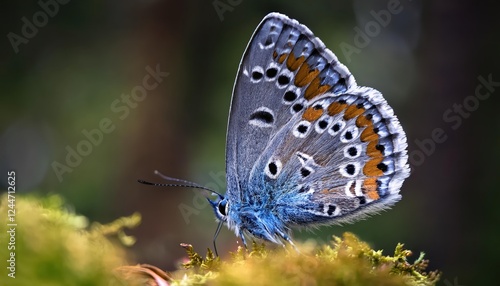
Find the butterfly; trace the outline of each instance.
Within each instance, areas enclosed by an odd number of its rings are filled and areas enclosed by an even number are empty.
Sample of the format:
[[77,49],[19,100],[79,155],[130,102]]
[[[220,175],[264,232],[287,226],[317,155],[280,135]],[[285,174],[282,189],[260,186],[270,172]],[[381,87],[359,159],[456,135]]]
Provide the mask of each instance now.
[[[393,111],[379,91],[369,87],[358,86],[350,72],[324,44],[304,25],[280,13],[269,13],[261,22],[254,33],[242,57],[234,86],[226,138],[226,169],[227,191],[225,196],[212,191],[218,198],[209,201],[219,222],[214,239],[214,248],[217,254],[215,241],[224,223],[247,245],[246,237],[255,238],[283,245],[287,243],[294,245],[291,236],[291,228],[350,223],[389,208],[401,199],[400,191],[403,181],[411,174],[408,163],[406,135]],[[193,183],[163,176],[167,179],[182,182],[184,186],[207,189]]]
[[256,238],[279,244],[292,243],[291,229],[295,227],[305,227],[353,222],[388,208],[401,199],[400,190],[403,182],[410,174],[408,162],[406,135],[393,111],[380,92],[372,88],[359,86],[349,71],[325,45],[305,26],[283,14],[269,13],[261,22],[254,33],[242,57],[234,87],[227,131],[226,156],[226,168],[227,190],[225,196],[218,194],[216,200],[209,200],[219,221],[216,237],[222,225],[226,224],[246,244],[246,237]]

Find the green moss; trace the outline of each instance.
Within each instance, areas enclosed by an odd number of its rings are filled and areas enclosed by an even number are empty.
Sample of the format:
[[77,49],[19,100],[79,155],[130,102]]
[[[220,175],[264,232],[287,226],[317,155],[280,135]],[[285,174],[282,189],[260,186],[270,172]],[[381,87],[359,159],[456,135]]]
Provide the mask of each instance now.
[[384,256],[381,251],[375,251],[351,233],[345,233],[342,238],[335,237],[330,245],[317,246],[309,245],[299,245],[300,252],[290,249],[267,250],[263,245],[253,243],[252,251],[240,247],[232,256],[229,261],[221,261],[209,250],[206,258],[202,259],[190,245],[182,245],[186,249],[190,260],[183,266],[189,270],[173,272],[171,284],[175,285],[195,285],[208,283],[212,285],[435,285],[439,277],[438,272],[424,273],[428,263],[423,258],[423,253],[413,264],[408,261],[411,251],[404,249],[402,244],[398,244],[392,256]]
[[[404,249],[402,244],[397,245],[393,255],[387,256],[375,250],[352,234],[346,233],[342,238],[334,237],[329,245],[314,245],[310,244],[298,245],[299,252],[293,249],[284,248],[268,249],[262,244],[253,244],[250,251],[239,247],[229,259],[223,261],[209,249],[205,258],[198,254],[191,245],[185,244],[181,245],[187,250],[188,259],[183,268],[168,274],[154,266],[148,265],[131,265],[123,245],[132,245],[136,239],[125,234],[124,229],[134,227],[140,222],[140,216],[135,214],[127,218],[121,218],[109,224],[88,223],[87,218],[75,214],[64,208],[63,200],[58,196],[51,196],[43,198],[25,197],[16,197],[15,206],[16,212],[15,216],[5,216],[13,205],[4,194],[0,199],[0,257],[6,265],[11,252],[15,253],[15,278],[8,277],[9,268],[0,266],[0,281],[7,280],[7,285],[166,285],[167,282],[174,285],[385,285],[435,285],[439,277],[437,272],[426,273],[427,263],[422,254],[413,262],[408,261],[412,251]],[[8,231],[15,227],[15,249],[8,250],[8,243],[13,241]]]
[[[61,197],[53,195],[45,198],[40,198],[16,196],[15,201],[9,201],[6,195],[2,195],[0,203],[0,258],[4,261],[0,270],[0,281],[6,281],[8,285],[109,285],[114,278],[113,272],[116,267],[128,264],[125,251],[118,243],[113,243],[108,237],[117,236],[123,240],[130,242],[131,238],[123,234],[123,228],[136,226],[140,220],[140,216],[136,214],[128,218],[123,218],[107,225],[94,224],[89,227],[87,218],[75,214],[65,209]],[[5,260],[10,257],[11,253],[15,254],[15,269],[14,278],[7,275],[14,269],[7,269]],[[15,216],[4,216],[15,207]],[[10,237],[9,229],[15,236]],[[9,246],[3,243],[11,241]]]

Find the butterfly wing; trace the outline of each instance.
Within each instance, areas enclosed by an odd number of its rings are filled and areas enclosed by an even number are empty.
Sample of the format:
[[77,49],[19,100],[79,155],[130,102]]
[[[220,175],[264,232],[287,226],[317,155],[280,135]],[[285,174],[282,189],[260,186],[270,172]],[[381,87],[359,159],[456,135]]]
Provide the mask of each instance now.
[[399,191],[404,179],[409,176],[409,167],[407,163],[406,136],[391,108],[379,92],[373,89],[357,86],[352,75],[308,28],[283,15],[272,13],[266,16],[253,35],[242,60],[235,85],[228,128],[227,147],[228,198],[242,202],[262,197],[273,205],[269,210],[287,225],[330,224],[358,219],[386,208],[400,199]]
[[[305,111],[294,116],[272,139],[252,170],[250,185],[255,186],[252,190],[257,194],[261,190],[273,190],[275,205],[272,212],[277,214],[285,225],[310,226],[316,224],[329,224],[354,221],[389,207],[401,198],[399,191],[404,180],[409,174],[406,149],[406,136],[392,110],[378,91],[365,87],[354,87],[341,94],[325,93],[306,107]],[[274,172],[275,166],[281,166]]]
[[320,94],[328,91],[339,94],[356,85],[354,80],[347,68],[338,62],[336,58],[308,28],[285,16],[277,13],[271,13],[264,18],[252,36],[241,61],[234,88],[227,134],[226,164],[228,188],[227,196],[232,200],[245,201],[247,194],[251,173],[259,159],[267,148],[271,140],[295,115],[304,111],[311,100]]

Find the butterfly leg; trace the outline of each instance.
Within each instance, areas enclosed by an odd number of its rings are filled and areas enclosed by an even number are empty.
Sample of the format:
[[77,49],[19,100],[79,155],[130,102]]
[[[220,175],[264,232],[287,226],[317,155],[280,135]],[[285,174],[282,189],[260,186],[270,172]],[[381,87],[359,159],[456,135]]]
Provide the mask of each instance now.
[[[279,232],[280,237],[291,245],[295,250],[296,251],[299,253],[301,252],[299,250],[293,242],[289,235],[285,233],[281,232]],[[283,247],[285,247],[285,244],[283,244]]]
[[218,253],[217,247],[216,244],[216,240],[219,233],[223,224],[223,221],[220,221],[217,228],[215,233],[214,236],[213,240],[214,250],[217,257],[219,256]]
[[247,249],[248,249],[246,240],[245,239],[244,235],[242,232],[240,235],[240,238],[246,250]]

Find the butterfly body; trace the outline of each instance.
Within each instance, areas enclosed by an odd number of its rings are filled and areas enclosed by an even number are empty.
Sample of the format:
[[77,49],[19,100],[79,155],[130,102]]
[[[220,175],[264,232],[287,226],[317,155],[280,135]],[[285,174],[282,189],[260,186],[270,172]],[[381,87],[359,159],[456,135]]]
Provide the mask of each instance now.
[[377,89],[358,86],[350,73],[310,30],[296,21],[277,13],[271,13],[264,18],[251,39],[243,56],[234,88],[228,127],[226,153],[226,164],[228,192],[211,202],[217,217],[245,241],[247,235],[276,243],[291,242],[290,233],[292,227],[305,227],[336,224],[355,221],[388,208],[401,198],[399,191],[405,178],[409,176],[409,167],[407,163],[406,136],[391,108]]

